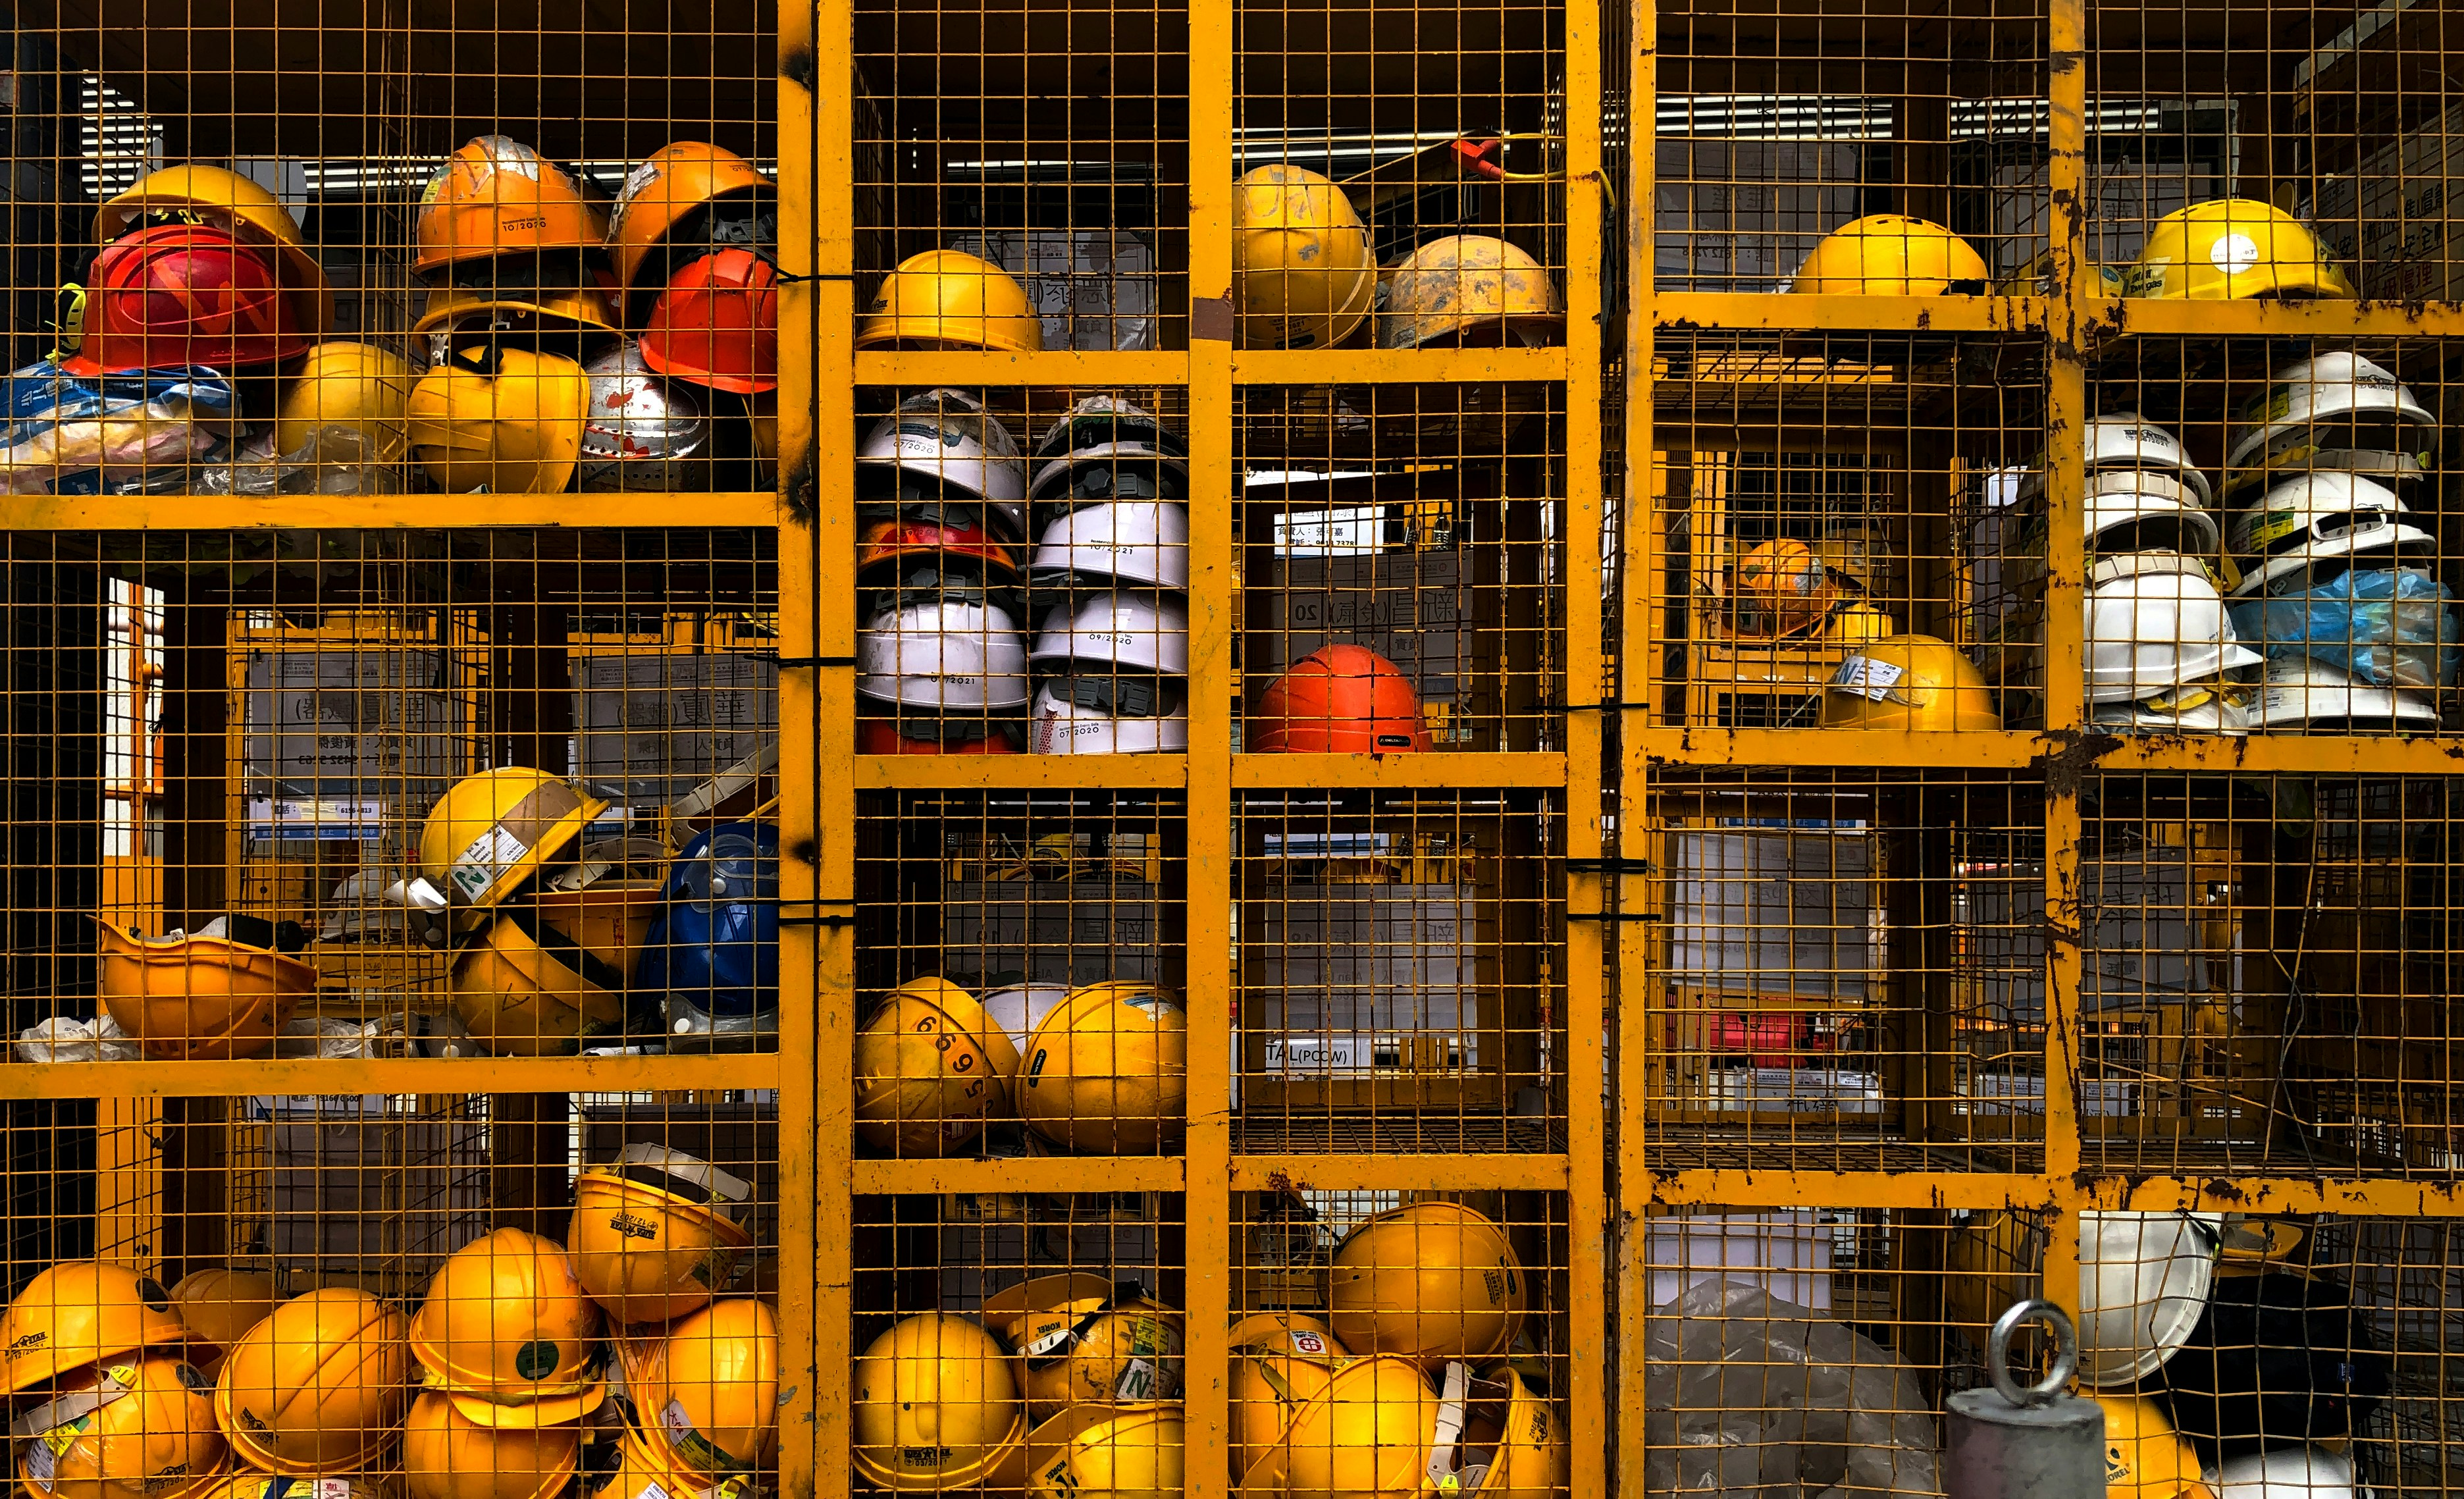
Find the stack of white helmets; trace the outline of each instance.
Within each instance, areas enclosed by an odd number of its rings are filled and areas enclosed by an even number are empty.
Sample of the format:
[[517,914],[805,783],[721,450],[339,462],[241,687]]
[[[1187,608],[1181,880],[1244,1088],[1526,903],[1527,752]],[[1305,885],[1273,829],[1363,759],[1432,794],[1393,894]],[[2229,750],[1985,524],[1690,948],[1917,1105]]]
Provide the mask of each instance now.
[[949,754],[1019,753],[1019,727],[1031,689],[1023,626],[1027,607],[1016,553],[1024,540],[1026,465],[1012,435],[977,400],[946,387],[911,397],[869,434],[857,456],[857,584],[861,623],[857,646],[860,753]]
[[[2084,604],[2084,694],[2092,723],[2113,732],[2237,734],[2246,732],[2233,673],[2255,665],[2259,657],[2238,643],[2212,568],[2219,554],[2220,527],[2211,509],[2211,485],[2172,433],[2134,413],[2121,412],[2093,418],[2086,435],[2083,519],[2087,575]],[[2046,512],[2041,470],[2022,485],[2016,509],[2021,535],[2041,537]]]
[[2436,445],[2436,419],[2392,373],[2353,352],[2329,352],[2279,368],[2262,392],[2240,406],[2228,439],[2226,545],[2240,575],[2232,596],[2234,620],[2266,654],[2265,684],[2253,708],[2254,727],[2279,735],[2434,732],[2440,718],[2436,699],[2453,636],[2446,591],[2429,572],[2436,540],[2403,496],[2423,493]]
[[1027,500],[1039,536],[1027,571],[1045,612],[1029,657],[1041,676],[1027,725],[1031,752],[1052,754],[1181,753],[1187,751],[1188,584],[1187,452],[1181,439],[1146,411],[1112,396],[1083,399],[1039,437]]

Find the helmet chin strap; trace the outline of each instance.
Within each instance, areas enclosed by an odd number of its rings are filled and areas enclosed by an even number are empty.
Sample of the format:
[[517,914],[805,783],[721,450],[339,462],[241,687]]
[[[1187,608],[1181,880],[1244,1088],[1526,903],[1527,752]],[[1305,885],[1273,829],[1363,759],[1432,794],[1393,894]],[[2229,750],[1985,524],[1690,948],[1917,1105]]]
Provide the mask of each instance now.
[[1462,1361],[1451,1361],[1447,1365],[1425,1471],[1432,1486],[1441,1493],[1477,1492],[1487,1472],[1485,1466],[1458,1470],[1455,1465],[1460,1459],[1461,1437],[1465,1426],[1469,1378],[1469,1367]]

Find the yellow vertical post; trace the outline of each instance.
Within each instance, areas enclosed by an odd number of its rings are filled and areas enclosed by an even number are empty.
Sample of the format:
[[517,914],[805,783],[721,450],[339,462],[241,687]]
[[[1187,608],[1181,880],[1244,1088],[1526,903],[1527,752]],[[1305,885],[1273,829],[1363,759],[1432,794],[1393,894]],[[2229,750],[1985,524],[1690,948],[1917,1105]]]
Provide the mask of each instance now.
[[[1606,198],[1601,123],[1603,100],[1603,6],[1577,2],[1567,7],[1566,124],[1567,294],[1565,536],[1569,537],[1569,684],[1591,701],[1599,697],[1604,461],[1602,444],[1605,342]],[[1579,1471],[1601,1472],[1609,1447],[1613,1379],[1608,1334],[1608,1257],[1612,1241],[1603,1091],[1607,1066],[1603,979],[1597,921],[1569,922],[1565,1076],[1569,1160],[1568,1239],[1570,1434]],[[1598,858],[1602,713],[1574,714],[1567,783],[1569,842],[1581,837],[1586,858]],[[1594,878],[1579,909],[1598,911],[1598,881]]]
[[[2045,728],[2055,743],[2079,746],[2083,717],[2084,434],[2089,417],[2080,299],[2094,280],[2079,274],[2087,264],[2085,194],[2086,106],[2085,0],[2049,0],[2048,180],[2053,276],[2047,312],[2045,451],[2047,547],[2042,678]],[[2087,762],[2082,752],[2047,756],[2045,796],[2045,1185],[2057,1211],[2050,1223],[2043,1289],[2048,1298],[2077,1313],[2076,1229],[2071,1217],[2087,1195],[2079,1176],[2081,1153],[2075,1083],[2079,1064],[2079,786]]]
[[[1617,658],[1614,677],[1598,669],[1603,622],[1592,602],[1605,590],[1583,585],[1579,561],[1569,567],[1570,676],[1613,703],[1602,715],[1579,716],[1570,730],[1570,829],[1590,831],[1591,848],[1573,847],[1572,857],[1597,856],[1602,799],[1582,789],[1589,767],[1606,770],[1603,733],[1614,720],[1619,753],[1615,788],[1616,849],[1628,860],[1649,857],[1648,764],[1641,750],[1656,685],[1655,618],[1661,564],[1653,467],[1654,237],[1657,10],[1651,0],[1628,5],[1627,175],[1624,255],[1626,295],[1624,464],[1615,534],[1620,537]],[[1639,921],[1617,921],[1607,936],[1617,952],[1616,1155],[1612,1191],[1618,1247],[1616,1304],[1617,1492],[1644,1493],[1646,1450],[1642,1405],[1644,1327],[1649,1281],[1641,1219],[1652,1188],[1647,1136],[1649,1018],[1660,1013],[1645,986],[1650,978],[1649,928]],[[1585,949],[1580,929],[1570,934],[1571,981],[1597,981],[1605,958],[1598,936]],[[1646,877],[1617,874],[1613,913],[1642,913],[1653,901]],[[1599,553],[1597,518],[1588,528],[1570,503],[1569,543]]]
[[847,0],[792,0],[782,10],[778,66],[782,297],[780,417],[779,637],[784,646],[780,674],[781,1026],[778,1091],[780,1308],[784,1366],[780,1489],[791,1499],[847,1494],[851,1485],[849,1405],[852,1319],[851,1073],[854,895],[852,473],[852,21]]
[[1229,1185],[1233,1034],[1231,910],[1237,858],[1232,794],[1232,730],[1242,690],[1232,649],[1240,627],[1239,562],[1232,530],[1242,488],[1234,452],[1231,290],[1237,26],[1236,0],[1192,0],[1189,14],[1189,276],[1190,620],[1190,726],[1186,798],[1187,897],[1188,1108],[1184,1204],[1187,1297],[1186,1478],[1189,1499],[1210,1499],[1229,1488],[1226,1356],[1235,1225]]

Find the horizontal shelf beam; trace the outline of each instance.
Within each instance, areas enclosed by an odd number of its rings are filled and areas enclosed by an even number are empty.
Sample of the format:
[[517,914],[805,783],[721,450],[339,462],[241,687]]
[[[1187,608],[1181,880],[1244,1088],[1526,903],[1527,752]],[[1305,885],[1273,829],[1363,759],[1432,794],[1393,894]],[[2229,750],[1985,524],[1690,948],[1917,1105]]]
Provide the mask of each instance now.
[[777,1054],[365,1059],[310,1058],[229,1061],[132,1061],[0,1065],[0,1098],[11,1101],[122,1097],[310,1096],[317,1095],[698,1091],[774,1090],[781,1086]]
[[[1562,382],[1567,368],[1563,347],[1246,350],[1233,354],[1233,380],[1236,385],[1292,386],[1538,383]],[[1182,386],[1189,383],[1190,356],[1186,351],[1041,351],[1024,353],[901,350],[860,352],[855,357],[855,383],[866,386]]]
[[1024,1193],[1046,1195],[1114,1192],[1179,1192],[1185,1184],[1184,1160],[1177,1157],[1031,1157],[992,1159],[857,1159],[852,1162],[854,1193],[867,1196],[934,1195],[946,1194],[991,1195]]
[[988,756],[860,755],[854,759],[856,785],[863,790],[1178,790],[1187,784],[1187,759],[1180,755]]
[[1396,1154],[1373,1155],[1234,1155],[1230,1160],[1233,1191],[1280,1191],[1288,1190],[1565,1191],[1572,1185],[1570,1159],[1564,1154]]
[[446,529],[699,529],[775,528],[788,523],[777,495],[767,492],[687,493],[622,492],[560,495],[489,494],[302,495],[282,496],[159,495],[124,496],[18,496],[0,508],[0,527],[14,532]]
[[2464,774],[2464,739],[2375,737],[2088,735],[2077,739],[2027,731],[1925,732],[1823,729],[1629,728],[1654,763],[1675,768],[1855,769],[1922,769],[2043,774],[2057,765],[2079,773],[2129,774],[2262,773],[2433,777]]
[[1730,331],[1796,332],[1816,335],[1984,333],[2040,333],[2045,323],[2045,300],[2035,297],[1927,297],[1867,295],[1802,295],[1773,292],[1719,293],[1658,292],[1649,298],[1655,327],[1670,333]]
[[1233,784],[1243,790],[1424,788],[1428,789],[1561,788],[1566,783],[1566,756],[1556,752],[1518,753],[1409,753],[1384,756],[1324,754],[1254,754],[1236,756],[1233,761]]

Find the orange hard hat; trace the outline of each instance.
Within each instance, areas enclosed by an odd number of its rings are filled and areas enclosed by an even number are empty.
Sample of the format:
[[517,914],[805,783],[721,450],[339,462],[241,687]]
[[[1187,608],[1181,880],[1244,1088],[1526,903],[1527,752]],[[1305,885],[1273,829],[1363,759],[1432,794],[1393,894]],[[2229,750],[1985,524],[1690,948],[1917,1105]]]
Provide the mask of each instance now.
[[746,394],[775,389],[778,384],[779,282],[777,268],[755,252],[730,248],[700,256],[675,272],[645,320],[639,343],[643,361],[657,372],[693,384]]
[[526,145],[501,135],[481,135],[467,143],[442,165],[423,191],[416,228],[418,251],[412,269],[424,273],[457,262],[548,249],[599,247],[603,237],[602,222],[572,178]]
[[195,224],[165,224],[140,231],[99,251],[89,279],[82,341],[77,352],[59,362],[63,371],[84,375],[140,369],[203,365],[222,370],[275,363],[303,353],[313,344],[315,328],[301,320],[299,305],[280,288],[272,250],[245,245],[227,228]]
[[691,213],[715,201],[761,194],[769,188],[768,180],[745,159],[715,143],[677,141],[651,154],[627,177],[610,213],[608,240],[620,287],[629,292],[643,272],[665,269],[649,262],[652,253]]
[[1382,754],[1429,750],[1430,744],[1416,690],[1395,664],[1375,651],[1357,645],[1334,644],[1322,647],[1295,664],[1266,689],[1260,700],[1249,747],[1255,752]]
[[856,567],[860,576],[874,565],[918,555],[932,557],[946,553],[978,560],[1014,579],[1019,571],[1013,552],[984,530],[980,518],[944,512],[935,517],[910,515],[875,521],[864,527],[858,540]]

